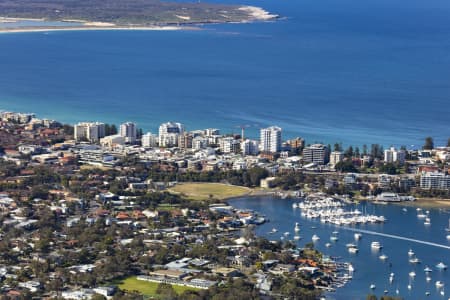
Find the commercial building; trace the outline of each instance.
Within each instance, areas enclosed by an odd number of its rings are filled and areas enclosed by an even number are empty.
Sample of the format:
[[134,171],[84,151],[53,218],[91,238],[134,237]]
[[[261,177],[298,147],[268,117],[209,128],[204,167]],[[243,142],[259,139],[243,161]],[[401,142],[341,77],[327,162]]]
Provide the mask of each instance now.
[[262,152],[266,152],[275,153],[280,151],[281,149],[282,139],[281,135],[282,131],[280,127],[275,126],[271,126],[271,127],[261,129],[260,132],[260,149]]
[[184,134],[185,128],[183,127],[185,126],[180,123],[171,122],[167,122],[160,125],[159,130],[159,146],[162,147],[171,147],[178,146],[178,140],[180,135]]
[[191,149],[193,145],[193,135],[189,133],[184,133],[180,135],[179,134],[178,146],[183,149]]
[[104,123],[96,122],[81,122],[75,125],[74,126],[74,137],[76,141],[88,141],[92,143],[96,143],[99,142],[100,138],[106,137],[105,136],[105,125]]
[[116,135],[111,135],[100,139],[100,143],[103,147],[107,147],[111,148],[116,145],[124,145],[126,142],[126,138],[118,134]]
[[304,148],[303,153],[303,158],[304,162],[308,162],[318,164],[320,165],[327,164],[329,160],[329,151],[328,147],[322,144],[314,144],[312,145]]
[[444,174],[445,173],[433,172],[426,172],[421,175],[420,182],[420,187],[423,189],[435,189],[446,190],[450,189],[450,175]]
[[126,143],[130,143],[132,144],[136,142],[137,132],[136,124],[131,122],[127,122],[120,125],[120,133],[119,131],[120,136],[124,137],[126,142]]

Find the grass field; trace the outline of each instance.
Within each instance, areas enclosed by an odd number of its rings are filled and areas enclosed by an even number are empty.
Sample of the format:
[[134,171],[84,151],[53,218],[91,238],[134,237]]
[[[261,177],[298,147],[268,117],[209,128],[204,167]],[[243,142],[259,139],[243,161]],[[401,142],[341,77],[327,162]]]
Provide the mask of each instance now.
[[[159,283],[137,280],[136,276],[132,276],[122,280],[120,282],[116,283],[121,290],[131,291],[135,291],[145,296],[151,296],[157,298],[156,290]],[[180,294],[187,290],[198,290],[194,288],[175,285],[171,285],[177,293]]]
[[219,199],[221,200],[233,197],[243,196],[248,194],[252,191],[250,188],[217,183],[182,183],[184,184],[179,184],[169,190],[170,191],[175,193],[182,194],[186,195],[189,199],[196,200],[207,200],[211,198],[211,195],[215,199]]

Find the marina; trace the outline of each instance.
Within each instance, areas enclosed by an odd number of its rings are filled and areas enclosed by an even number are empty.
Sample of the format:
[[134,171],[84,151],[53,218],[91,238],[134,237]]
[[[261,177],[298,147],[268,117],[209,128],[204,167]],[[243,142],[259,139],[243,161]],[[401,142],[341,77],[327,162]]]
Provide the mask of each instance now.
[[[370,203],[350,204],[328,200],[336,208],[346,212],[361,211],[361,215],[384,216],[385,222],[351,224],[346,226],[321,222],[321,217],[309,218],[302,214],[302,202],[297,199],[293,200],[268,197],[246,198],[233,200],[233,205],[242,208],[251,208],[271,217],[270,227],[266,224],[257,228],[255,233],[265,235],[273,226],[282,232],[292,230],[298,223],[301,228],[303,240],[293,240],[300,247],[312,241],[312,237],[316,236],[314,247],[325,254],[334,257],[340,257],[339,261],[350,263],[352,271],[347,270],[347,283],[334,291],[326,293],[325,299],[360,299],[371,293],[378,295],[397,295],[407,299],[420,299],[428,294],[427,299],[442,299],[446,283],[450,283],[450,275],[446,265],[450,262],[450,243],[442,233],[448,225],[448,220],[450,212],[445,209],[430,209],[427,213],[424,209],[422,213],[434,221],[430,226],[424,226],[424,219],[417,218],[417,214],[423,210],[410,209],[404,210],[402,206],[392,205],[374,205]],[[282,235],[278,234],[267,235],[270,240],[279,239]],[[436,285],[438,281],[445,285],[438,289]],[[297,203],[297,208],[293,209],[292,203]],[[351,213],[347,217],[354,217]],[[372,248],[373,241],[376,248]]]

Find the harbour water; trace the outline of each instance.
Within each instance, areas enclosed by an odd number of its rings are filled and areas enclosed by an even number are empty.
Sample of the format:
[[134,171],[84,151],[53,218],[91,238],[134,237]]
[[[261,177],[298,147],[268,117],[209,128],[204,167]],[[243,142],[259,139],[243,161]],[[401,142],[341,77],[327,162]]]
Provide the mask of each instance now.
[[170,120],[184,122],[190,130],[214,126],[225,132],[240,132],[239,125],[249,125],[247,135],[257,137],[258,127],[276,124],[284,129],[284,137],[303,136],[309,142],[342,143],[357,145],[377,143],[411,148],[422,144],[425,136],[434,136],[437,145],[443,145],[449,136],[448,117],[450,110],[450,3],[445,0],[344,0],[340,1],[326,0],[213,0],[218,2],[241,3],[262,7],[283,17],[279,21],[263,23],[208,25],[197,31],[91,31],[0,34],[0,109],[37,112],[40,116],[72,123],[80,121],[96,120],[118,124],[129,120],[137,122],[139,127],[155,132],[160,123]]
[[[256,234],[266,237],[271,240],[278,240],[283,237],[285,232],[291,232],[287,239],[293,239],[295,223],[299,222],[301,239],[295,243],[300,247],[312,241],[314,233],[321,239],[315,242],[315,247],[325,254],[335,257],[339,257],[341,261],[351,262],[354,268],[353,279],[342,288],[326,295],[327,299],[363,299],[371,292],[381,297],[386,289],[389,295],[394,296],[398,295],[406,299],[448,299],[450,294],[450,270],[440,271],[435,267],[441,261],[448,265],[450,264],[450,242],[446,238],[450,209],[428,209],[432,225],[424,226],[424,220],[418,218],[416,208],[397,205],[375,205],[368,203],[363,203],[356,205],[347,205],[346,209],[351,210],[357,209],[368,214],[377,215],[382,215],[387,219],[386,223],[355,225],[346,227],[322,223],[317,219],[308,219],[301,216],[301,209],[293,209],[292,205],[300,200],[281,199],[270,197],[249,197],[228,201],[233,207],[241,209],[251,209],[269,217],[270,221],[256,228]],[[421,263],[417,264],[410,264],[408,252],[411,248]],[[355,254],[350,254],[345,245],[351,242],[358,247],[359,252]],[[371,243],[375,241],[379,241],[383,248],[379,251],[372,250]],[[427,283],[424,270],[427,266],[433,270],[429,275],[432,279]],[[446,284],[441,295],[442,289],[436,289],[436,281],[440,281]],[[361,232],[362,237],[358,242],[354,236],[355,232]],[[411,278],[409,274],[413,270],[416,274],[415,278]],[[338,241],[331,241],[331,236],[338,236]],[[391,284],[389,278],[391,273],[395,273]],[[383,254],[388,257],[384,261],[379,258]],[[277,229],[277,233],[270,233],[273,228]],[[375,289],[370,289],[371,284],[375,284]],[[407,289],[410,283],[412,289]],[[326,248],[327,243],[332,245]]]

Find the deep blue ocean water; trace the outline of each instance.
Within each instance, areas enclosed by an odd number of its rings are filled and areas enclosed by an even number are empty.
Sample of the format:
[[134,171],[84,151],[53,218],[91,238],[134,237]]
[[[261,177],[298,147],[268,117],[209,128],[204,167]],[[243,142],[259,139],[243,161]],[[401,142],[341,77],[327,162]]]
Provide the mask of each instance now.
[[[448,118],[450,111],[450,2],[443,0],[366,0],[246,0],[239,2],[263,7],[284,17],[277,22],[202,26],[204,30],[168,32],[152,31],[90,31],[0,34],[0,109],[35,112],[42,116],[69,122],[95,120],[117,123],[132,120],[145,130],[156,132],[160,123],[170,120],[184,122],[190,130],[215,126],[225,132],[239,132],[238,125],[251,125],[247,134],[256,138],[258,128],[273,124],[283,127],[285,137],[303,136],[310,143],[316,142],[352,144],[356,145],[380,143],[386,146],[395,145],[422,145],[426,136],[434,136],[437,145],[443,145],[450,135]],[[238,3],[234,0],[219,1]]]
[[[440,271],[435,268],[436,264],[443,261],[446,265],[450,265],[450,249],[441,248],[424,244],[387,237],[363,233],[361,241],[355,242],[354,237],[354,232],[341,227],[302,217],[299,209],[293,209],[291,204],[300,200],[290,200],[268,197],[253,197],[232,200],[228,202],[237,209],[251,209],[267,216],[271,221],[255,228],[256,235],[264,236],[270,240],[278,240],[284,236],[284,232],[290,232],[288,239],[293,239],[295,222],[299,222],[301,228],[299,234],[303,238],[296,243],[300,248],[310,242],[313,234],[319,235],[320,239],[314,246],[323,253],[335,257],[339,257],[341,262],[351,262],[356,271],[353,274],[353,279],[343,287],[332,293],[326,295],[326,299],[349,300],[364,300],[370,292],[381,297],[386,289],[391,296],[400,296],[404,299],[448,299],[450,294],[450,270]],[[450,247],[450,241],[446,240],[446,229],[450,215],[450,209],[430,209],[431,226],[425,226],[422,219],[417,219],[416,207],[408,207],[405,212],[402,205],[375,205],[363,203],[359,205],[347,207],[347,210],[356,209],[369,214],[382,215],[387,218],[387,222],[383,224],[370,224],[353,226],[352,229],[360,229],[431,242]],[[408,249],[413,249],[417,258],[421,259],[421,264],[414,265],[409,262]],[[349,254],[346,247],[346,243],[355,243],[360,250],[357,254]],[[373,252],[370,246],[372,241],[379,241],[383,247],[380,252]],[[433,270],[430,276],[432,280],[427,283],[424,269],[427,265]],[[443,297],[435,285],[436,281],[440,281],[445,284]],[[333,231],[338,231],[338,242],[330,241]],[[388,255],[388,259],[384,262],[378,258],[382,254]],[[416,273],[416,277],[411,281],[409,275],[412,270]],[[394,273],[394,281],[390,285],[389,280],[390,273]],[[279,232],[273,234],[268,233],[275,227]],[[333,245],[329,248],[325,247],[326,242]],[[373,290],[369,289],[371,284],[377,287]],[[410,291],[407,287],[408,283],[413,287]],[[431,294],[426,297],[426,291]],[[399,294],[395,293],[398,288]]]

